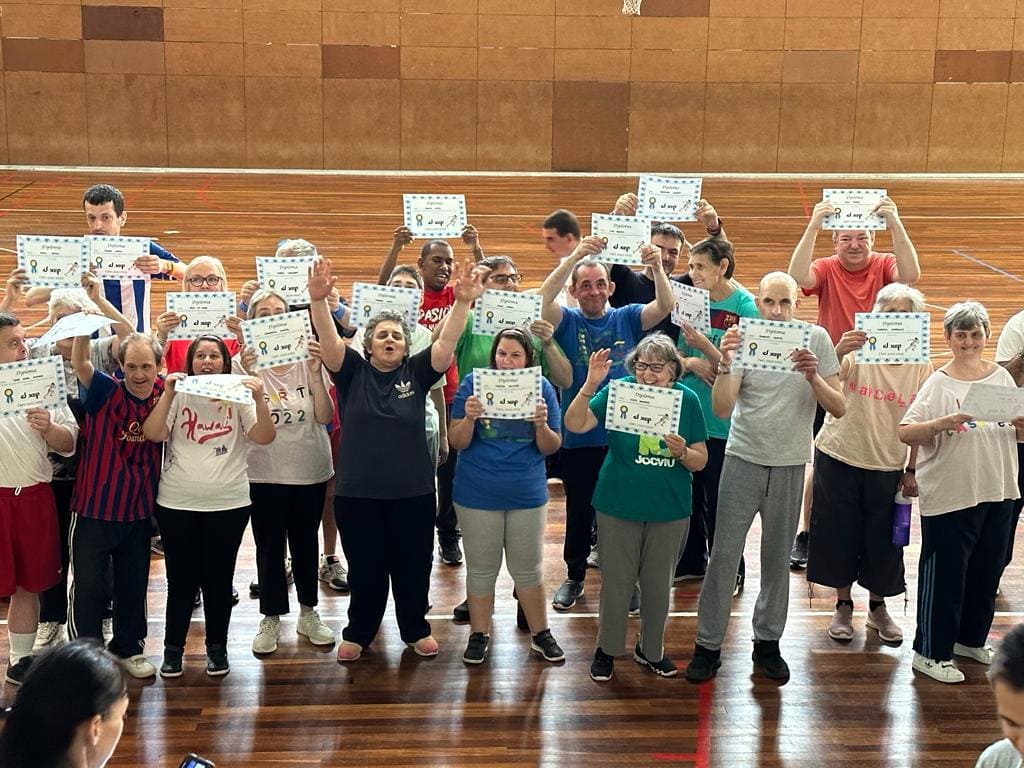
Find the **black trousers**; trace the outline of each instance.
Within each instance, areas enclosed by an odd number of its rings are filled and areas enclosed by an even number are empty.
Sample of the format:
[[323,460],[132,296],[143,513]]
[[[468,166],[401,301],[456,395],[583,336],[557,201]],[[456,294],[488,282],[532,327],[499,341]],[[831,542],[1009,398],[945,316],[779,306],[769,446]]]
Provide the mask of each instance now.
[[1020,519],[1022,508],[1024,508],[1024,443],[1017,443],[1018,461],[1018,469],[1017,484],[1021,497],[1013,501],[1013,507],[1010,532],[1005,560],[1005,564],[1009,565],[1012,560],[1016,530]]
[[940,515],[922,517],[922,546],[920,556],[918,582],[917,629],[913,647],[922,656],[939,661],[950,660],[955,642],[975,648],[984,645],[994,616],[996,591],[1002,573],[1012,511],[1012,500],[986,503]]
[[453,487],[453,481],[458,458],[458,452],[450,448],[446,461],[437,468],[437,491],[436,522],[438,543],[454,543],[458,537],[458,522],[452,499]]
[[386,609],[389,585],[394,596],[396,615],[402,641],[411,644],[431,634],[431,628],[425,618],[432,561],[435,496],[430,494],[409,498],[384,500],[336,496],[335,512],[343,548],[349,567],[350,598],[348,612],[348,624],[343,631],[343,639],[365,647],[371,644],[377,634]]
[[291,554],[295,587],[300,604],[314,608],[318,602],[319,531],[327,482],[309,485],[291,485],[252,483],[250,487],[251,504],[251,524],[256,547],[256,560],[260,592],[259,601],[261,614],[268,616],[278,616],[290,612],[285,568],[286,544]]
[[170,509],[157,505],[156,512],[165,549],[165,565],[168,583],[165,635],[165,647],[183,650],[191,620],[196,590],[202,588],[207,646],[225,646],[233,603],[231,591],[238,550],[250,515],[250,506],[223,511],[205,512]]
[[583,582],[586,574],[586,561],[590,552],[592,531],[595,523],[595,513],[592,503],[593,494],[607,450],[606,446],[560,449],[563,483],[566,499],[566,518],[563,557],[567,567],[567,578]]
[[114,635],[109,648],[117,657],[128,658],[143,652],[148,629],[146,600],[150,566],[150,541],[151,523],[149,519],[127,522],[104,521],[74,515],[70,535],[70,558],[73,571],[69,617],[69,633],[71,638],[84,637],[102,639],[102,621],[108,614],[109,578],[113,576],[113,623]]
[[54,622],[65,625],[68,620],[68,591],[69,551],[69,532],[72,520],[70,505],[74,482],[70,480],[55,480],[50,484],[53,491],[58,518],[58,528],[60,536],[61,576],[57,584],[39,594],[40,608],[39,622]]
[[[705,442],[708,454],[708,460],[704,469],[693,474],[692,499],[692,510],[686,543],[676,569],[676,575],[705,573],[708,560],[713,546],[717,515],[719,487],[727,440],[710,437]],[[741,570],[744,565],[741,559]]]

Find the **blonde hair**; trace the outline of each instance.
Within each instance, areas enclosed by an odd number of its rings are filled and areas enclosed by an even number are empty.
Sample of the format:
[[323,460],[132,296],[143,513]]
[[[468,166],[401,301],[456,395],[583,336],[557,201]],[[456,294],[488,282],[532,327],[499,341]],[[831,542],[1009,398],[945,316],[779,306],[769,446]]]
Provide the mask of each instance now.
[[187,283],[192,274],[194,267],[204,264],[210,265],[217,274],[221,277],[223,290],[227,290],[227,276],[223,264],[219,258],[209,255],[200,255],[191,260],[186,268],[182,284],[182,290],[187,291],[188,289]]

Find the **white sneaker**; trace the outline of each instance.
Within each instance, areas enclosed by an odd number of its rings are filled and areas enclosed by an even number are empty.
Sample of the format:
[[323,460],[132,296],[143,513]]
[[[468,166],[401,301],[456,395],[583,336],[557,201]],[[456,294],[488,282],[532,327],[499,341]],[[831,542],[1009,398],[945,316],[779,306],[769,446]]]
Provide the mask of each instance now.
[[993,647],[987,644],[980,647],[971,647],[955,643],[953,651],[954,655],[970,658],[984,665],[990,665],[994,659],[995,651]]
[[588,555],[586,563],[588,568],[600,569],[599,556],[597,546],[593,544]]
[[156,676],[157,671],[156,667],[151,663],[145,655],[138,654],[126,659],[122,659],[122,665],[129,675],[138,679],[144,679]]
[[104,619],[103,618],[101,632],[104,644],[109,645],[113,638],[114,632],[112,618],[110,617]]
[[276,616],[264,616],[261,620],[258,630],[253,640],[252,647],[252,651],[257,654],[267,654],[275,652],[278,647],[278,641],[280,634],[280,619]]
[[912,668],[940,682],[947,683],[959,683],[965,681],[965,676],[952,661],[938,661],[926,658],[915,652],[912,663]]
[[336,640],[335,632],[322,622],[317,612],[313,610],[305,613],[301,613],[297,622],[297,633],[308,638],[313,645],[332,646]]
[[329,587],[337,591],[344,592],[349,592],[349,587],[347,576],[347,570],[336,555],[321,555],[318,577],[320,581],[327,583]]
[[59,646],[67,641],[66,625],[56,622],[40,622],[37,628],[36,637],[33,648],[33,653],[37,653],[47,648]]

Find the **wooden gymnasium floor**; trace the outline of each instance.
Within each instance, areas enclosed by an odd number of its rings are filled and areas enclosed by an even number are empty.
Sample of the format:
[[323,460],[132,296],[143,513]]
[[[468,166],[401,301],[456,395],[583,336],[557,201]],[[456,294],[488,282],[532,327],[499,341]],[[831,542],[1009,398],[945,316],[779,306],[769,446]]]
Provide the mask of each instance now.
[[[528,654],[528,638],[515,629],[510,579],[501,576],[490,657],[483,666],[468,669],[460,659],[469,628],[451,623],[449,609],[462,598],[464,569],[437,565],[432,576],[432,627],[443,648],[439,658],[423,661],[402,647],[390,610],[372,652],[356,665],[340,667],[332,650],[320,651],[294,638],[294,617],[286,621],[280,651],[266,659],[255,659],[248,648],[260,616],[245,587],[256,576],[251,538],[244,545],[235,582],[243,594],[231,627],[231,675],[216,682],[203,675],[203,614],[196,612],[183,680],[130,684],[132,703],[124,738],[111,766],[172,766],[191,749],[210,756],[221,766],[457,765],[928,766],[970,766],[984,746],[1000,736],[982,666],[965,662],[966,684],[948,687],[910,673],[911,641],[893,649],[862,631],[866,594],[856,589],[858,636],[844,647],[824,633],[834,600],[822,587],[809,593],[802,573],[792,573],[790,621],[782,645],[794,677],[784,688],[751,676],[749,622],[759,580],[757,528],[747,546],[748,588],[737,600],[720,674],[714,683],[696,688],[682,678],[660,679],[621,658],[612,682],[598,685],[587,677],[596,633],[600,572],[589,572],[586,597],[568,614],[551,613],[551,627],[568,654],[564,666],[551,666]],[[225,259],[232,289],[254,274],[253,256],[271,254],[279,237],[307,237],[333,260],[345,292],[353,280],[372,279],[401,219],[401,192],[463,192],[487,253],[509,253],[519,262],[527,286],[538,286],[553,262],[539,240],[539,222],[552,209],[565,206],[581,215],[609,210],[618,193],[635,188],[636,177],[232,174],[143,172],[32,172],[14,169],[0,172],[0,273],[10,271],[16,233],[79,234],[84,230],[79,194],[92,182],[109,181],[127,192],[129,213],[125,234],[154,236],[184,260],[208,252]],[[765,271],[784,268],[822,186],[886,186],[897,203],[920,254],[924,276],[920,284],[934,311],[933,335],[940,331],[941,309],[970,296],[988,304],[996,333],[1018,308],[1024,265],[1020,249],[1024,179],[823,179],[769,178],[705,178],[705,196],[717,207],[738,252],[737,277],[752,288]],[[683,665],[692,649],[699,584],[687,583],[675,588],[666,651]],[[1006,571],[992,635],[995,640],[1024,615],[1024,576],[1016,563]],[[551,592],[565,576],[560,554],[565,510],[560,487],[554,485],[546,543],[546,586]],[[151,582],[149,655],[159,659],[164,601],[163,563],[154,557]],[[890,608],[912,638],[919,534],[916,527],[907,553],[909,604],[890,599]],[[344,624],[347,598],[323,589],[320,611],[335,628]],[[10,703],[15,690],[1,687],[0,706]],[[801,316],[814,318],[814,300],[803,304]],[[938,362],[945,351],[940,335],[933,346]],[[0,654],[6,654],[6,633],[0,633]],[[162,307],[163,285],[153,291]]]

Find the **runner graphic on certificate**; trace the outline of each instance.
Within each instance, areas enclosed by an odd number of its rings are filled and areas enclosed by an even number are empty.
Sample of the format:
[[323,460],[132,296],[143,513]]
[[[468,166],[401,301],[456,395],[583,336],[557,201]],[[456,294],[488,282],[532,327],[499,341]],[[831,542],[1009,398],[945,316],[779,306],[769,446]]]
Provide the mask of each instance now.
[[306,310],[262,317],[241,322],[245,346],[255,351],[257,358],[254,368],[260,370],[311,359],[307,343],[313,337],[309,314]]
[[744,317],[740,319],[739,327],[741,342],[733,363],[737,368],[795,373],[791,356],[796,350],[809,348],[811,329],[810,324],[792,321],[786,322]]
[[421,289],[387,286],[358,282],[353,284],[350,323],[358,327],[365,327],[371,318],[385,310],[396,312],[404,317],[410,328],[417,322],[422,293]]
[[650,175],[640,175],[637,194],[638,200],[636,215],[664,222],[696,221],[695,212],[701,196],[702,178],[663,177]]
[[686,285],[672,279],[670,283],[675,297],[675,302],[671,314],[671,322],[680,327],[685,323],[702,333],[709,334],[711,330],[710,317],[710,294],[708,290]]
[[235,313],[235,292],[172,292],[166,294],[167,310],[179,314],[180,324],[168,332],[168,339],[193,339],[206,334],[227,338],[230,334],[226,320]]
[[467,224],[465,195],[445,195],[403,194],[404,224],[416,238],[459,238]]
[[261,288],[276,290],[284,296],[290,306],[308,305],[310,301],[307,284],[308,280],[308,270],[313,262],[313,258],[289,257],[256,257],[256,266],[257,278]]
[[537,366],[528,368],[507,370],[483,368],[473,368],[473,394],[479,398],[484,408],[484,417],[495,419],[525,419],[534,416],[538,404],[541,400],[541,368]]
[[78,287],[83,273],[88,270],[88,255],[86,245],[83,237],[56,237],[29,235],[16,235],[17,266],[25,271],[32,286],[56,288],[61,287]]
[[593,213],[592,218],[591,234],[600,238],[605,243],[605,249],[599,259],[615,264],[632,265],[642,265],[641,248],[650,242],[651,220],[647,218]]
[[64,402],[66,395],[66,386],[62,358],[58,356],[49,356],[10,363],[0,364],[0,416],[23,414],[31,408],[52,408]]
[[610,382],[604,426],[608,430],[640,435],[662,436],[676,433],[681,412],[683,392],[674,388],[656,387],[617,379]]
[[148,275],[139,270],[135,265],[137,259],[150,255],[150,239],[137,237],[103,236],[86,236],[85,240],[87,245],[90,265],[95,266],[97,276],[108,279],[149,279]]
[[527,327],[541,316],[542,297],[538,294],[529,294],[498,290],[486,290],[475,303],[473,318],[473,333],[485,335],[495,335],[503,329],[513,327]]
[[867,337],[864,346],[856,352],[857,362],[861,364],[894,364],[928,362],[930,358],[930,317],[928,313],[855,313],[855,330],[863,331]]
[[833,189],[825,188],[823,192],[823,201],[832,203],[837,212],[826,216],[822,224],[822,230],[885,230],[887,226],[884,218],[873,211],[887,194],[886,189]]

